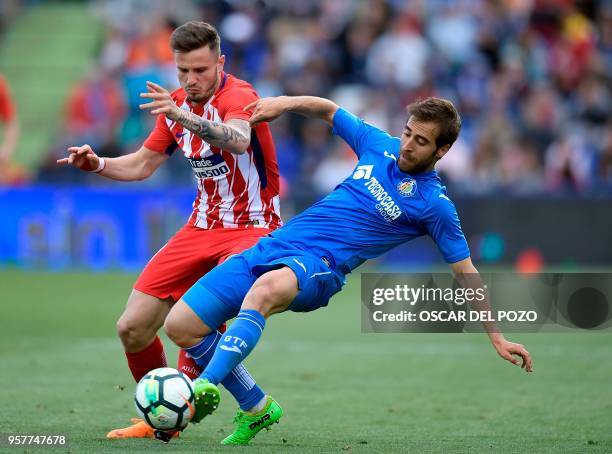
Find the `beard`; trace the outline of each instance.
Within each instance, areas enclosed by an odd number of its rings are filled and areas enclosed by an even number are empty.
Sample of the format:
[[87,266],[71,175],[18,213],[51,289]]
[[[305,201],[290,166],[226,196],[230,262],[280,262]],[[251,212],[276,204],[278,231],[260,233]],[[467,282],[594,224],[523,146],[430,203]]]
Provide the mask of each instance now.
[[398,160],[398,165],[401,171],[412,174],[422,173],[429,170],[432,166],[438,160],[434,154],[430,157],[420,161],[415,161],[400,157],[400,160]]
[[191,102],[192,103],[202,103],[207,100],[207,99],[206,95],[201,95],[197,94],[199,95],[187,95],[187,101]]
[[187,101],[194,103],[204,103],[210,99],[213,95],[217,88],[220,77],[219,73],[216,72],[215,79],[207,91],[202,94],[191,94],[187,93]]

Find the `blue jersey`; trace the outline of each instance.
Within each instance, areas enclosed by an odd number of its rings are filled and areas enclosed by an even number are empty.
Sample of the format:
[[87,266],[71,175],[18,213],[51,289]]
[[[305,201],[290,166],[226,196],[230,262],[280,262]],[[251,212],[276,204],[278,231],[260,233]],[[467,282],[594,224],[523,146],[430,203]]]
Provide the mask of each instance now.
[[234,256],[209,272],[183,296],[184,300],[208,326],[218,326],[238,314],[245,296],[258,278],[266,272],[287,266],[294,272],[300,292],[287,309],[294,311],[311,311],[327,305],[331,296],[341,290],[346,275],[366,260],[379,256],[397,245],[423,235],[430,235],[441,251],[446,261],[453,263],[469,257],[469,251],[456,211],[435,171],[411,175],[400,170],[397,163],[400,140],[366,123],[343,109],[339,109],[334,116],[334,132],[345,140],[357,154],[359,161],[353,173],[330,194],[279,229],[260,239],[256,245],[244,252]]
[[353,173],[339,185],[326,197],[294,218],[283,227],[271,233],[270,237],[281,239],[294,247],[329,260],[331,267],[343,274],[347,274],[368,259],[374,258],[403,243],[424,235],[430,235],[440,250],[446,262],[453,263],[469,257],[469,249],[461,228],[455,207],[435,171],[412,175],[401,171],[397,163],[400,140],[367,123],[340,107],[333,117],[333,132],[345,140],[357,154],[359,161]]

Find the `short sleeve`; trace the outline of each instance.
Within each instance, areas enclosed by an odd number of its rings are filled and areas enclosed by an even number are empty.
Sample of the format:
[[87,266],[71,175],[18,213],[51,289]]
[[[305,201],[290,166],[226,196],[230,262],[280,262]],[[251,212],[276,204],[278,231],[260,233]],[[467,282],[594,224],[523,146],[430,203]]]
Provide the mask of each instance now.
[[367,148],[372,146],[379,142],[386,141],[392,138],[389,134],[382,130],[371,125],[343,108],[339,108],[334,115],[333,120],[333,134],[337,135],[347,142],[359,158],[363,155]]
[[454,263],[469,257],[470,253],[468,245],[462,230],[457,212],[455,207],[451,200],[443,193],[438,193],[430,202],[423,215],[421,220],[427,231],[439,249],[447,263]]
[[228,90],[223,94],[223,98],[218,105],[218,109],[223,122],[226,122],[231,119],[239,119],[248,121],[251,116],[252,112],[248,111],[244,111],[244,107],[253,102],[259,99],[259,98],[254,89],[247,87],[236,87]]
[[165,115],[158,115],[156,121],[154,128],[144,143],[144,147],[156,152],[163,153],[170,155],[178,148],[178,146],[172,133],[168,127]]
[[12,121],[15,115],[15,108],[9,91],[8,86],[4,78],[0,75],[0,119],[4,122],[8,122]]

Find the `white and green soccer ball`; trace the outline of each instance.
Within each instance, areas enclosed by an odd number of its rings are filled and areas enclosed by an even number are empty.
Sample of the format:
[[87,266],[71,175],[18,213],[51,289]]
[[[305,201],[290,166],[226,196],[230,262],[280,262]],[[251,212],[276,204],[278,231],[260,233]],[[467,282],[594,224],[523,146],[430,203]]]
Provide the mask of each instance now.
[[175,369],[165,367],[152,370],[141,379],[136,388],[135,399],[136,410],[140,417],[146,421],[153,428],[166,431],[182,429],[187,425],[195,413],[193,383],[185,374]]

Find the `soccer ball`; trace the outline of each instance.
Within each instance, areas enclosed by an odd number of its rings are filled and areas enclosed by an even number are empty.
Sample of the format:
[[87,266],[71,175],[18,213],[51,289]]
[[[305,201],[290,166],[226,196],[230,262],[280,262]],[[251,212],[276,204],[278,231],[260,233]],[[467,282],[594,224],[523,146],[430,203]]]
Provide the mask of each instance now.
[[193,383],[184,373],[172,368],[157,368],[149,372],[141,379],[136,388],[135,403],[138,415],[143,419],[153,428],[166,431],[182,429],[187,425],[195,413]]

